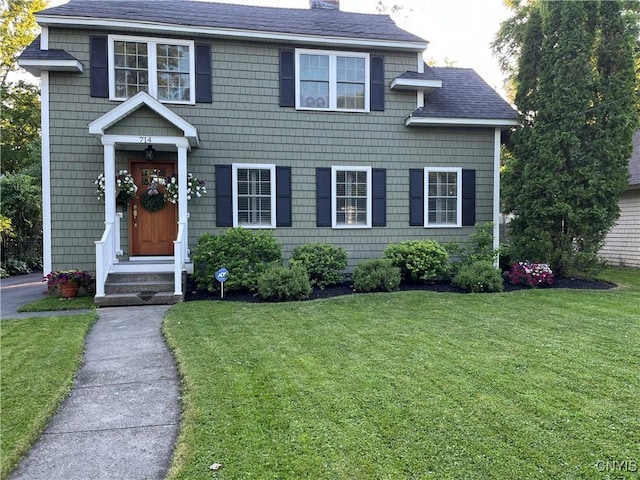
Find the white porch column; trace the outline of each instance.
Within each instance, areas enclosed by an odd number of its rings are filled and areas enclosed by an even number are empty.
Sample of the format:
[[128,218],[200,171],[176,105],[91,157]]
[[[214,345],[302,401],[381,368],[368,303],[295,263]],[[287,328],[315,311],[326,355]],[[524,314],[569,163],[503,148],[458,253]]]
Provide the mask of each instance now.
[[[500,243],[500,165],[501,143],[501,128],[495,128],[494,133],[494,168],[493,209],[493,221],[494,225],[493,238],[493,249],[498,250]],[[499,258],[496,256],[495,264],[496,268],[499,268]]]
[[[40,76],[41,82],[41,133],[42,185],[43,236],[43,274],[46,275],[52,271],[52,219],[51,196],[51,172],[50,137],[49,96],[49,71],[42,71]],[[45,32],[46,28],[42,29],[43,38],[47,38]]]
[[116,196],[115,191],[116,187],[115,180],[115,143],[104,138],[102,140],[104,148],[104,164],[105,186],[105,223],[112,223],[115,221],[116,207]]
[[189,147],[188,142],[185,140],[177,145],[178,149],[178,190],[179,194],[178,203],[178,222],[184,226],[183,259],[188,260],[188,211],[187,188],[187,179],[188,175],[187,168],[187,152]]

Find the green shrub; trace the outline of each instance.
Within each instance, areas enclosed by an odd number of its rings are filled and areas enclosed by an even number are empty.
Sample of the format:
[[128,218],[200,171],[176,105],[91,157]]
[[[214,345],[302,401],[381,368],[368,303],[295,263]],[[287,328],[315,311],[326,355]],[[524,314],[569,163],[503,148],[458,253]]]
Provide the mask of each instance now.
[[393,265],[392,259],[373,259],[362,262],[355,268],[353,276],[353,282],[355,290],[361,292],[387,291],[388,292],[395,291],[399,289],[401,278],[400,268]]
[[426,282],[445,277],[447,272],[448,254],[446,250],[441,244],[436,241],[428,240],[409,240],[394,244],[389,244],[384,251],[384,257],[391,259],[394,265],[400,268],[403,281],[409,280]]
[[263,299],[273,301],[287,301],[302,300],[308,298],[311,293],[312,289],[306,270],[299,266],[283,267],[285,266],[271,266],[259,276],[258,283],[258,293]]
[[492,261],[484,260],[462,265],[456,275],[452,280],[452,284],[459,287],[468,292],[478,293],[491,292],[500,292],[504,290],[502,276],[500,271],[495,268]]
[[315,285],[322,289],[329,285],[335,284],[340,282],[344,279],[343,271],[347,265],[347,253],[343,248],[324,243],[311,243],[299,246],[294,249],[290,261],[291,266],[301,266],[306,270],[310,279],[312,285]]
[[255,232],[239,227],[230,229],[218,235],[210,233],[204,234],[200,237],[192,255],[195,267],[193,276],[199,288],[217,292],[220,284],[215,280],[214,275],[217,270],[223,267],[229,271],[228,279],[225,283],[225,291],[244,290],[256,291],[258,284],[258,278],[269,266],[282,264],[282,254],[281,247],[270,233],[265,231]]
[[480,261],[496,262],[498,251],[493,249],[493,228],[494,224],[490,221],[481,225],[476,223],[475,228],[475,232],[469,235],[468,239],[464,244],[452,243],[446,245],[446,249],[451,257],[457,257],[458,261],[452,261],[448,266],[448,271],[451,277],[455,277],[463,265],[468,265]]
[[3,266],[4,270],[8,273],[8,276],[22,275],[31,273],[31,270],[26,262],[20,259],[14,258],[10,258],[6,260]]

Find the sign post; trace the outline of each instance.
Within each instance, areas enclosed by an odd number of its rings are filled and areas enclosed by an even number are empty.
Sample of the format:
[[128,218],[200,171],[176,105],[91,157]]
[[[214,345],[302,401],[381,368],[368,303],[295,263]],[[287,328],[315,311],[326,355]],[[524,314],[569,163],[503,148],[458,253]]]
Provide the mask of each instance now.
[[221,268],[215,272],[215,277],[218,282],[220,282],[221,290],[221,299],[225,298],[224,297],[224,282],[228,279],[228,275],[229,273],[227,269],[223,267],[224,268]]

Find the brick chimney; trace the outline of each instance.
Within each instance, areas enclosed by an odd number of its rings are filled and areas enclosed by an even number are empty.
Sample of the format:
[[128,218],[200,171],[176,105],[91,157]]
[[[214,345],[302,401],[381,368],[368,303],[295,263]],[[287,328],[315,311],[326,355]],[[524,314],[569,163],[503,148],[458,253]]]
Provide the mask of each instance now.
[[310,0],[310,8],[313,9],[339,10],[339,0]]

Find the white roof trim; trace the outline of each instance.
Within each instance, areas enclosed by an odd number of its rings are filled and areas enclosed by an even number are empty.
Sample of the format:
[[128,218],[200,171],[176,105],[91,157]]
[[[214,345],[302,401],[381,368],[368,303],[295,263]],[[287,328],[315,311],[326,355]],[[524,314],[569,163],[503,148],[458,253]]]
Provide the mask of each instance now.
[[431,91],[442,87],[442,80],[411,79],[403,78],[395,78],[391,84],[391,90],[409,90],[414,91],[418,90]]
[[81,62],[77,60],[54,60],[46,59],[48,60],[28,59],[18,59],[18,65],[26,70],[34,76],[38,76],[43,71],[51,71],[68,72],[83,73],[83,66]]
[[425,117],[417,117],[409,116],[405,122],[405,126],[455,126],[478,127],[499,127],[506,128],[521,125],[517,120],[509,119],[493,119],[471,118],[447,118]]
[[135,95],[93,121],[89,125],[89,133],[101,137],[105,135],[105,131],[119,121],[135,111],[142,106],[145,105],[166,120],[182,131],[192,147],[199,146],[198,129],[144,91],[140,91]]
[[41,15],[35,15],[37,22],[42,26],[53,26],[57,25],[68,26],[93,26],[111,29],[131,29],[140,32],[173,32],[213,36],[231,37],[255,40],[270,40],[280,42],[304,44],[343,46],[352,46],[415,51],[424,51],[428,47],[428,42],[417,42],[350,38],[346,37],[328,37],[312,35],[246,30],[163,24],[154,22],[108,19],[98,19],[83,17],[65,17]]

